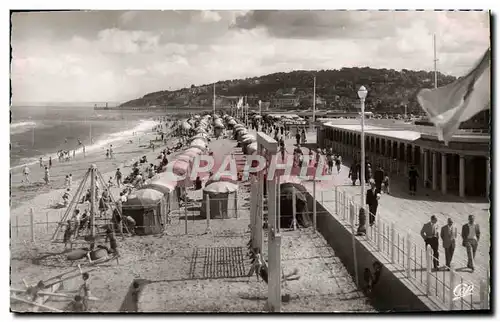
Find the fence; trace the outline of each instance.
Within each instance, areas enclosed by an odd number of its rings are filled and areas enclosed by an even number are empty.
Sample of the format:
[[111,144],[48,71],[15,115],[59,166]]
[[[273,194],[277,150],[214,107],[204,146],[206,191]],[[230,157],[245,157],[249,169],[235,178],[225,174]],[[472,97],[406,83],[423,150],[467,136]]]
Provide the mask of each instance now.
[[[392,264],[404,270],[406,278],[429,297],[433,297],[450,310],[472,310],[489,308],[489,274],[479,281],[479,288],[476,281],[465,278],[453,269],[448,272],[443,270],[432,271],[433,254],[430,245],[425,249],[417,245],[412,239],[411,232],[403,233],[395,228],[395,224],[385,221],[378,213],[375,225],[366,230],[365,240],[372,245]],[[354,228],[359,221],[359,205],[355,203],[336,187],[334,201],[335,209],[329,209],[330,213],[335,215],[345,223]],[[479,293],[473,291],[479,289]],[[367,222],[369,216],[367,211]]]
[[[489,308],[489,273],[479,282],[465,278],[453,270],[449,271],[432,271],[432,252],[430,248],[426,249],[420,246],[413,240],[410,232],[402,232],[396,229],[395,224],[387,221],[379,213],[376,218],[376,224],[372,227],[368,227],[363,240],[370,244],[391,264],[403,271],[406,278],[427,296],[436,300],[450,310],[472,310]],[[214,229],[226,229],[222,224],[227,218],[249,220],[249,207],[254,200],[247,201],[242,198],[212,197],[206,194],[203,198],[186,203],[181,209],[168,212],[163,223],[166,234],[198,234],[210,233]],[[291,225],[279,229],[295,229],[297,225],[297,199],[305,202],[307,206],[302,213],[306,213],[312,217],[312,224],[316,223],[314,202],[320,202],[330,215],[337,217],[346,227],[350,225],[353,233],[359,221],[359,212],[360,206],[336,187],[333,196],[323,191],[319,191],[313,199],[313,205],[307,200],[298,198],[295,194],[307,192],[301,191],[293,192],[290,205],[286,205],[280,202],[277,207],[277,213],[282,217],[292,216]],[[49,213],[46,214],[46,220],[36,222],[32,211],[27,224],[20,224],[17,216],[11,226],[11,236],[21,240],[48,240],[57,226],[63,224],[58,221],[49,221]],[[465,297],[463,290],[466,285],[474,287]],[[247,232],[246,221],[239,226],[242,234]],[[265,199],[263,213],[265,223],[267,200]],[[215,226],[213,217],[223,218]],[[205,202],[205,216],[199,215]],[[285,207],[292,210],[292,214],[286,213]],[[215,208],[210,206],[214,202],[218,204]],[[215,215],[214,210],[221,212]],[[478,289],[480,292],[471,292]],[[226,203],[221,208],[221,203]]]

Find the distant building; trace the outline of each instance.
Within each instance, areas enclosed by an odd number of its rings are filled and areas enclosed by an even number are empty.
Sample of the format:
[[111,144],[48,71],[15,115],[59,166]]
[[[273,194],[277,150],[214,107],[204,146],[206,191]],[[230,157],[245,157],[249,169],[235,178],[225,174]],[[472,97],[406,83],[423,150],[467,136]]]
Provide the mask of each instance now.
[[291,94],[283,94],[285,95],[280,95],[274,98],[271,103],[274,108],[278,108],[283,109],[289,108],[293,109],[298,107],[300,103],[299,98],[297,95]]

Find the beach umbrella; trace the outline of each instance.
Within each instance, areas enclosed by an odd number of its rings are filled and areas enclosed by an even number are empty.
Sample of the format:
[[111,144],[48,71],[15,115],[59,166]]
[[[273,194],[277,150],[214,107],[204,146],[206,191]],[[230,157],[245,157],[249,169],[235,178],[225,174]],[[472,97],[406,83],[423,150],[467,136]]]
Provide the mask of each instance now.
[[247,139],[243,139],[241,142],[244,144],[248,145],[254,142],[256,142],[256,139],[254,138],[245,138]]
[[256,115],[255,114],[254,119],[259,119],[263,117],[260,115]]
[[185,175],[189,170],[190,165],[189,161],[187,161],[180,159],[182,160],[174,160],[173,163],[174,163],[171,169],[173,173],[179,176]]
[[230,182],[226,182],[221,181],[217,182],[214,182],[206,186],[205,185],[204,191],[211,193],[217,194],[224,193],[229,193],[234,192],[238,189],[238,185]]
[[200,149],[196,147],[191,147],[187,149],[186,148],[185,153],[187,153],[197,155],[199,155],[203,153],[204,152]]
[[233,126],[233,128],[234,130],[243,129],[245,128],[244,125],[241,124],[237,124]]
[[123,205],[124,208],[129,207],[144,207],[156,205],[160,202],[164,195],[163,193],[156,190],[150,189],[141,189],[128,196],[127,201]]
[[215,123],[214,128],[223,129],[226,127],[222,124],[216,124]]
[[190,148],[189,151],[187,150],[183,152],[185,153],[181,154],[192,158],[198,157],[197,156],[200,154],[198,149],[193,149],[192,151]]
[[201,149],[201,150],[205,150],[207,146],[206,142],[204,140],[200,139],[196,139],[191,142],[190,147],[197,147]]
[[233,119],[228,121],[227,120],[228,125],[233,126],[237,124],[237,122]]
[[181,125],[182,129],[187,130],[191,129],[191,125],[187,122],[183,122]]
[[249,144],[246,148],[247,155],[251,155],[257,152],[258,146],[257,147],[257,142],[253,142]]
[[187,155],[184,153],[182,154],[180,154],[175,157],[175,160],[178,161],[184,161],[191,162],[194,157],[194,156]]
[[158,191],[165,195],[170,194],[171,192],[175,190],[176,184],[175,182],[171,180],[169,181],[165,181],[165,182],[159,179],[155,180],[153,180],[148,184],[143,186],[142,189],[150,189]]

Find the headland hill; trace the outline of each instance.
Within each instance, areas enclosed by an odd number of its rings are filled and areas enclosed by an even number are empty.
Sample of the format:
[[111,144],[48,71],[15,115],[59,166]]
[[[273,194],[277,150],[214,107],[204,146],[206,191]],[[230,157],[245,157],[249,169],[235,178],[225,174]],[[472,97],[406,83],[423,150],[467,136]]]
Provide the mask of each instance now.
[[[337,70],[327,70],[311,71],[299,70],[286,73],[282,72],[256,77],[220,81],[215,83],[217,109],[223,109],[235,105],[239,98],[244,96],[251,109],[257,107],[260,99],[264,105],[263,110],[306,110],[311,108],[313,104],[313,78],[316,77],[316,110],[339,110],[348,112],[356,110],[359,101],[357,97],[357,89],[362,85],[366,86],[369,92],[366,101],[366,110],[380,114],[402,114],[406,113],[422,114],[421,110],[416,99],[416,95],[420,89],[434,87],[434,72],[386,69],[360,68],[354,67]],[[96,105],[95,109],[154,109],[175,111],[189,109],[194,112],[213,108],[213,83],[196,86],[194,84],[189,87],[171,91],[167,90],[149,93],[140,98],[129,101],[113,107],[108,107],[102,104]],[[443,86],[456,80],[456,77],[437,73],[438,86]]]

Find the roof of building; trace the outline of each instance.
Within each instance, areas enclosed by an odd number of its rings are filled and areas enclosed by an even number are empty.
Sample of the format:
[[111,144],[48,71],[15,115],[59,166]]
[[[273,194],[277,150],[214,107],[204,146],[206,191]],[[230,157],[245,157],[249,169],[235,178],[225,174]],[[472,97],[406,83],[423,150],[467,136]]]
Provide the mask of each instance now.
[[[427,127],[415,126],[412,127],[418,131],[402,128],[398,126],[395,128],[382,127],[369,125],[365,125],[365,133],[376,136],[407,141],[414,141],[422,138],[434,140],[438,139],[434,126],[430,129]],[[458,133],[453,136],[453,141],[462,142],[483,142],[491,139],[488,135],[481,134],[472,135],[469,133]],[[329,127],[355,132],[361,132],[361,124],[335,124],[331,121],[323,124]]]

